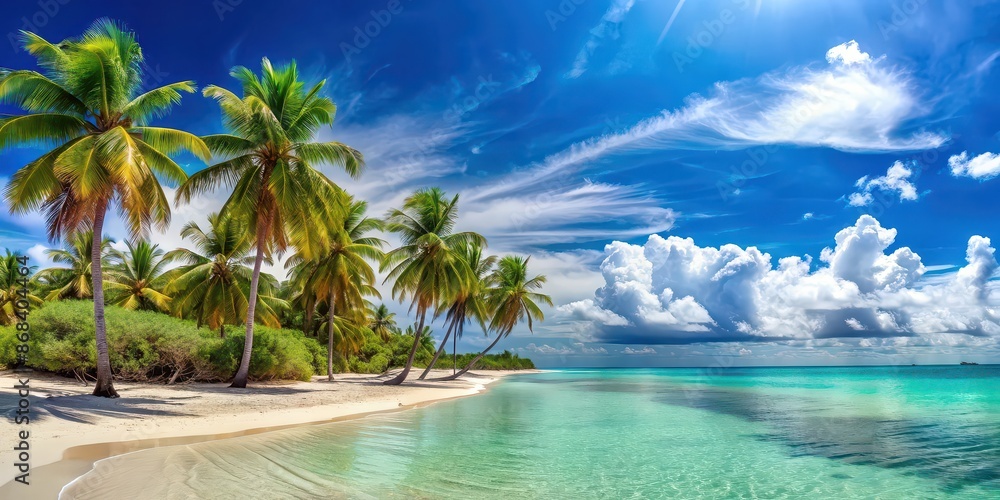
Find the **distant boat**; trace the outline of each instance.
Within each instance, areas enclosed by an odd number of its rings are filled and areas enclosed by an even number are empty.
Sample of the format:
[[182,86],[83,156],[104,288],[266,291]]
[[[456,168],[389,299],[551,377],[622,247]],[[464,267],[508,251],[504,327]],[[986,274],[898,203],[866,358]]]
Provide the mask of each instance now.
[[967,362],[963,361],[959,364],[962,365],[978,365],[978,363],[974,362]]

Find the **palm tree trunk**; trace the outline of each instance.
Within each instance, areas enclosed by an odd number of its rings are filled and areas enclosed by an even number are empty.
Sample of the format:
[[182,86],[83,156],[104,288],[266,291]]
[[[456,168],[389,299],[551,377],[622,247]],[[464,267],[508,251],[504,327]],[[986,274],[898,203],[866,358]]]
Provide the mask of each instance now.
[[258,237],[257,248],[251,282],[246,324],[245,344],[239,368],[230,386],[232,388],[246,388],[249,370],[250,359],[252,351],[255,310],[257,300],[259,280],[264,253],[264,239],[262,235]]
[[495,340],[483,351],[478,355],[467,365],[462,370],[455,374],[435,380],[444,381],[456,379],[467,372],[493,348],[497,345],[497,344],[504,336],[498,333]]
[[315,336],[312,328],[315,305],[312,298],[306,300],[305,313],[306,314],[305,319],[303,326],[303,333],[308,336]]
[[333,375],[333,358],[334,344],[333,339],[334,331],[335,309],[335,304],[334,295],[331,291],[329,302],[328,325],[328,361],[327,365],[328,371],[328,381],[332,382],[334,380]]
[[225,338],[225,324],[223,323],[220,327],[220,338]]
[[103,228],[108,203],[105,199],[97,204],[93,225],[93,234],[91,271],[94,306],[95,334],[97,353],[97,378],[93,395],[102,397],[115,398],[120,397],[113,386],[106,329],[102,266]]
[[419,380],[424,380],[433,367],[441,354],[442,354],[446,346],[447,340],[451,337],[454,327],[453,323],[452,325],[449,325],[446,335],[443,339],[440,346],[429,364],[422,374],[420,375]]
[[406,363],[402,372],[391,380],[387,380],[382,384],[386,385],[400,385],[406,378],[412,366],[416,351],[420,345],[420,341],[424,326],[426,313],[426,308],[420,308],[418,327],[415,336],[414,343]]

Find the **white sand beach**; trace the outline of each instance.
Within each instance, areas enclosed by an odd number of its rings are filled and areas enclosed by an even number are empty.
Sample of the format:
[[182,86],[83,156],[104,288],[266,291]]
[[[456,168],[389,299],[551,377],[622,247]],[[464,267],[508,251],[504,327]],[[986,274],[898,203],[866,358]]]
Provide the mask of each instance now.
[[[411,408],[437,401],[479,393],[488,384],[506,375],[525,371],[486,371],[445,382],[416,381],[421,370],[414,370],[403,386],[387,386],[380,384],[387,376],[340,374],[332,384],[320,376],[309,382],[257,383],[246,389],[229,389],[225,383],[214,384],[194,383],[174,386],[116,383],[121,399],[96,398],[89,395],[91,389],[71,379],[33,373],[30,382],[31,422],[26,425],[14,425],[12,416],[19,397],[12,387],[18,383],[13,373],[0,374],[0,383],[5,389],[0,396],[6,414],[0,459],[5,466],[0,472],[0,498],[53,499],[64,485],[90,470],[96,460],[152,447],[191,443],[269,431],[292,426],[351,418],[371,413]],[[30,486],[12,481],[16,475],[14,443],[18,432],[24,429],[30,431]],[[451,373],[437,370],[429,378]]]

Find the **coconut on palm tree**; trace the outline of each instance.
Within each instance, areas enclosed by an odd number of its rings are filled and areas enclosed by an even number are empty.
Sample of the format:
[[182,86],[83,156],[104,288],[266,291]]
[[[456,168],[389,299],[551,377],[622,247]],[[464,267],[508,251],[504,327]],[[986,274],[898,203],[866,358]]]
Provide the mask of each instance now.
[[471,272],[454,250],[468,244],[485,246],[486,239],[475,232],[453,232],[458,215],[458,194],[450,199],[437,187],[418,191],[406,199],[402,209],[391,210],[387,216],[386,229],[399,235],[402,241],[402,246],[387,253],[382,268],[389,271],[386,280],[395,280],[392,290],[393,297],[402,301],[409,297],[417,318],[414,343],[404,367],[400,374],[384,383],[388,385],[398,385],[405,379],[410,370],[423,333],[428,310],[448,301],[472,280]]
[[[220,212],[224,216],[238,216],[245,221],[254,239],[255,256],[249,293],[244,351],[231,387],[246,387],[253,341],[253,330],[261,265],[266,257],[284,252],[292,244],[291,235],[325,231],[320,218],[332,212],[331,202],[338,188],[316,168],[324,164],[340,166],[352,176],[359,176],[364,165],[361,153],[339,142],[312,142],[319,128],[333,123],[336,107],[332,100],[320,94],[325,80],[308,87],[300,80],[295,63],[276,68],[265,57],[259,77],[246,67],[235,67],[230,74],[241,84],[242,98],[219,86],[206,87],[203,94],[218,101],[228,133],[208,136],[203,139],[219,162],[191,176],[176,193],[179,202],[188,202],[194,194],[208,192],[226,186],[233,189]],[[312,256],[318,254],[318,248],[311,248],[306,241],[297,245],[299,252]]]
[[[496,256],[483,257],[483,247],[473,244],[468,244],[459,248],[457,252],[462,261],[467,267],[472,279],[465,283],[439,310],[447,310],[445,319],[447,326],[446,334],[433,358],[419,378],[424,380],[445,349],[450,337],[453,341],[453,350],[457,340],[461,338],[463,334],[465,323],[469,320],[477,321],[484,331],[487,329],[486,323],[489,319],[489,314],[484,298],[484,293],[490,285],[491,272],[497,260]],[[453,371],[457,369],[454,365],[455,353],[453,352]]]
[[461,370],[457,373],[439,380],[451,380],[457,378],[472,369],[478,361],[497,345],[500,340],[507,337],[518,323],[526,320],[529,331],[533,332],[533,322],[544,320],[544,315],[540,308],[539,303],[545,304],[551,307],[553,303],[549,296],[538,292],[546,281],[546,277],[541,274],[528,279],[528,263],[531,257],[505,256],[499,261],[491,279],[491,285],[485,292],[486,306],[491,313],[489,324],[489,330],[494,332],[495,337],[492,343]]
[[92,280],[97,351],[97,378],[93,395],[117,398],[112,380],[104,314],[104,295],[101,262],[101,239],[108,207],[116,207],[133,239],[147,232],[150,227],[166,228],[170,217],[170,205],[160,185],[160,178],[176,183],[187,179],[184,171],[169,156],[186,150],[206,159],[211,155],[202,139],[178,130],[146,126],[150,120],[163,115],[182,98],[180,92],[193,92],[193,82],[185,81],[142,92],[143,54],[134,34],[115,22],[104,19],[96,21],[81,37],[54,44],[31,32],[22,32],[24,49],[37,59],[42,71],[0,69],[0,101],[18,106],[25,114],[0,118],[0,148],[46,145],[53,148],[14,173],[4,195],[12,212],[20,214],[41,210],[47,215],[49,238],[56,239],[84,229],[93,229]]
[[[93,297],[92,280],[92,259],[94,238],[92,231],[87,230],[72,234],[67,239],[68,247],[61,249],[49,249],[45,252],[48,258],[61,266],[42,269],[34,275],[33,280],[37,283],[41,290],[46,292],[45,301],[53,301],[67,299],[89,299]],[[101,241],[101,247],[100,251],[102,266],[107,267],[112,240],[106,236]]]
[[[36,270],[34,266],[25,267],[18,259],[17,255],[5,249],[5,254],[0,257],[0,325],[10,325],[19,322],[18,312],[24,306],[18,307],[18,302],[24,300],[31,306],[40,306],[44,303],[41,298],[37,297],[26,284],[29,279],[29,275]],[[21,274],[21,269],[27,269],[27,275]]]
[[164,252],[156,245],[142,240],[135,243],[126,241],[127,252],[111,249],[112,264],[108,269],[105,284],[109,292],[108,303],[126,309],[165,312],[169,310],[171,298],[162,291],[166,283],[163,272],[168,261],[163,258]]
[[[194,243],[193,249],[179,248],[168,253],[164,258],[171,261],[183,261],[183,265],[167,273],[168,285],[165,291],[173,297],[172,313],[178,317],[196,320],[198,327],[206,325],[211,329],[220,331],[220,337],[225,337],[225,325],[238,325],[245,321],[252,273],[253,257],[253,239],[246,232],[244,222],[213,213],[208,216],[208,231],[203,230],[196,222],[190,222],[182,228],[181,237]],[[258,292],[258,302],[255,308],[256,321],[270,327],[279,327],[278,311],[288,306],[277,295],[278,283],[273,276],[263,273]]]

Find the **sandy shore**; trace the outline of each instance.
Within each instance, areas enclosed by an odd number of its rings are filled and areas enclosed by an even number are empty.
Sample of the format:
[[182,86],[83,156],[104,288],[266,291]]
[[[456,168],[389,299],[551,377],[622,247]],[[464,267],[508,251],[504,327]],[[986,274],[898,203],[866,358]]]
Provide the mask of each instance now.
[[[492,371],[466,375],[460,380],[445,382],[415,381],[421,370],[416,370],[402,386],[385,386],[380,383],[388,377],[346,374],[338,375],[335,383],[327,383],[325,377],[317,377],[311,382],[256,384],[246,389],[229,389],[226,384],[185,384],[173,386],[115,383],[122,398],[112,399],[90,397],[90,389],[71,379],[34,374],[30,381],[31,422],[27,425],[14,425],[14,412],[19,398],[13,388],[18,382],[12,373],[0,375],[0,402],[5,414],[1,449],[0,498],[56,498],[62,486],[91,469],[95,460],[152,447],[191,443],[268,431],[292,426],[358,417],[369,413],[396,410],[478,393],[489,383],[514,372]],[[17,433],[26,428],[30,433],[30,486],[12,481],[18,472],[14,465]]]

